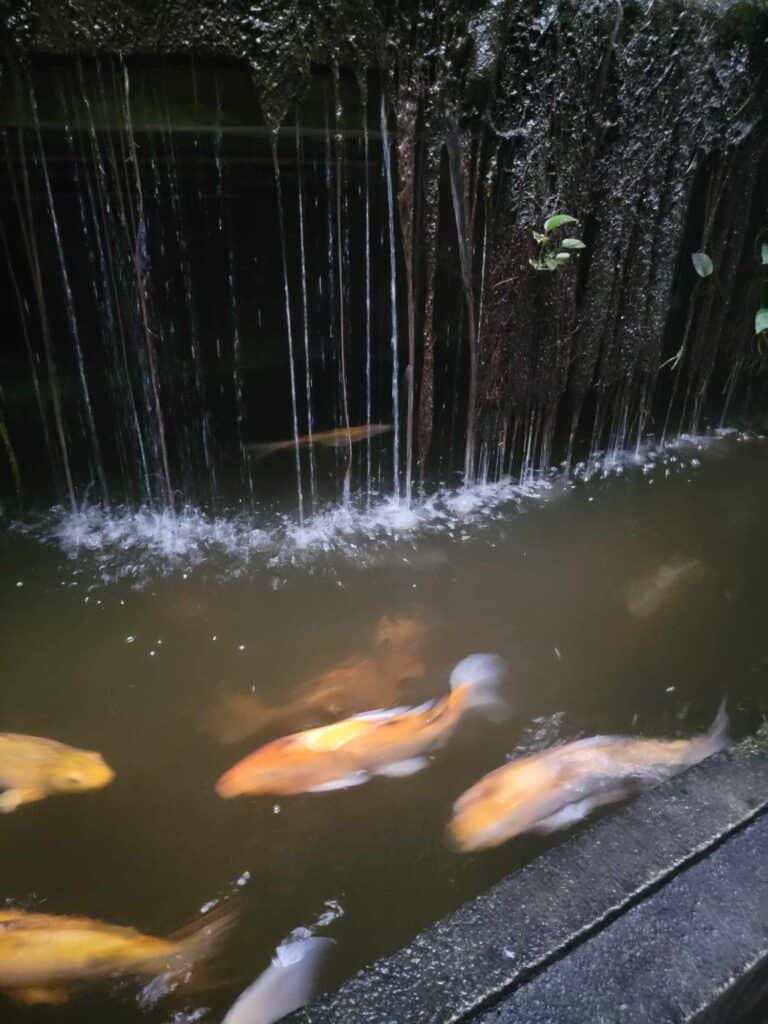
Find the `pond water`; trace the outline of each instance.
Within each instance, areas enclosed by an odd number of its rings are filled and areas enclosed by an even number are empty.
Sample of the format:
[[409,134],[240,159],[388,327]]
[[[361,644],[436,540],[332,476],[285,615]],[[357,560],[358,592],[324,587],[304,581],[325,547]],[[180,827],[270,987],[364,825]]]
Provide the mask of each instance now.
[[[734,434],[690,441],[578,480],[553,477],[523,492],[510,486],[441,498],[404,515],[387,507],[357,517],[330,513],[300,534],[278,519],[253,524],[186,513],[177,520],[92,512],[74,520],[55,513],[31,528],[10,527],[0,535],[0,720],[4,730],[47,736],[102,752],[118,776],[104,791],[30,804],[0,820],[0,897],[10,905],[52,913],[87,915],[164,936],[195,918],[203,906],[232,894],[240,915],[199,989],[162,997],[132,981],[90,987],[66,1007],[2,1007],[3,1022],[218,1022],[237,993],[265,967],[276,944],[297,926],[313,927],[337,940],[324,981],[329,989],[569,834],[520,838],[488,853],[457,855],[444,842],[452,802],[464,789],[512,755],[565,738],[612,732],[683,736],[706,728],[726,696],[734,738],[756,728],[768,708],[765,594],[768,488],[765,440]],[[445,693],[452,665],[472,651],[499,652],[509,665],[504,691],[512,712],[504,723],[470,717],[423,771],[406,779],[379,779],[349,790],[284,798],[219,799],[213,788],[218,775],[263,741],[355,710],[418,701]]]

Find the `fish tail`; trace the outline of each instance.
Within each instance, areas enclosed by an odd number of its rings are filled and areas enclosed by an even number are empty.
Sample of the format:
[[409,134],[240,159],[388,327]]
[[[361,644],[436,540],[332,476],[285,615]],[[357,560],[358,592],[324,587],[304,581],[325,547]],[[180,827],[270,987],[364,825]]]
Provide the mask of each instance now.
[[726,708],[726,700],[722,699],[712,724],[706,734],[706,738],[713,752],[723,749],[729,744],[728,729],[729,725],[729,721]]
[[201,916],[191,923],[178,931],[170,938],[178,944],[179,953],[185,969],[190,969],[195,965],[209,958],[215,951],[234,924],[237,914],[228,904],[224,904]]
[[695,763],[720,751],[727,748],[730,744],[728,733],[729,722],[726,707],[726,699],[720,703],[715,717],[707,732],[691,740],[688,759],[689,763]]
[[499,695],[498,688],[505,675],[505,664],[501,656],[485,653],[475,653],[466,657],[455,666],[450,677],[451,694],[461,693],[466,703],[467,708],[480,708],[492,718],[501,717],[507,713],[507,704]]

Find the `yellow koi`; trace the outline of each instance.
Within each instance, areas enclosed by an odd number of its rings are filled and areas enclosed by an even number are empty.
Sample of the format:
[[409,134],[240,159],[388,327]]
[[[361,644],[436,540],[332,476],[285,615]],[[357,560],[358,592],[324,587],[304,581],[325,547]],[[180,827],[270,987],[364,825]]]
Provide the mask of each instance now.
[[115,774],[99,753],[78,749],[50,739],[11,733],[0,733],[0,788],[5,790],[0,797],[0,812],[11,812],[22,804],[40,800],[48,796],[81,792],[104,787],[114,779]]
[[85,981],[128,974],[147,976],[188,972],[195,964],[209,955],[232,920],[232,915],[207,915],[191,926],[183,938],[160,939],[145,935],[132,928],[116,926],[85,918],[32,913],[16,910],[0,910],[0,988],[21,1003],[61,1003],[67,1001],[73,987]]

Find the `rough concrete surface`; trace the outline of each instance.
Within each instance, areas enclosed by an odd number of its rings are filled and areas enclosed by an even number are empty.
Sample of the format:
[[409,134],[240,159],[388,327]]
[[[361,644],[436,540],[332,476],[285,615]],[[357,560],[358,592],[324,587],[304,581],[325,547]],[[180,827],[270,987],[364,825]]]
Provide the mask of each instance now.
[[764,815],[726,841],[701,860],[687,868],[638,906],[633,907],[561,960],[507,997],[499,1006],[472,1018],[479,1024],[573,1024],[627,1022],[634,1024],[661,1024],[707,1020],[727,1021],[737,1019],[743,1007],[727,998],[735,982],[768,958],[768,816]]
[[[409,946],[363,970],[333,995],[324,998],[290,1018],[296,1024],[438,1024],[466,1019],[517,987],[636,904],[754,818],[768,803],[768,759],[760,744],[717,756],[647,793],[573,837],[417,936]],[[718,926],[718,907],[709,918],[703,902],[698,922],[703,940],[707,928],[719,928],[729,942],[727,925]],[[677,930],[670,928],[666,944],[661,931],[656,940],[671,960],[679,944]],[[734,889],[746,886],[751,874],[747,871],[733,874]],[[732,859],[720,857],[712,869],[727,872]],[[672,908],[657,923],[662,932],[665,919],[673,925],[676,913]],[[758,850],[757,838],[743,839],[745,852]],[[622,1020],[618,1002],[607,1020]],[[714,956],[714,951],[702,945],[702,956]],[[654,1021],[678,1019],[655,1016]],[[696,956],[693,945],[687,955]]]

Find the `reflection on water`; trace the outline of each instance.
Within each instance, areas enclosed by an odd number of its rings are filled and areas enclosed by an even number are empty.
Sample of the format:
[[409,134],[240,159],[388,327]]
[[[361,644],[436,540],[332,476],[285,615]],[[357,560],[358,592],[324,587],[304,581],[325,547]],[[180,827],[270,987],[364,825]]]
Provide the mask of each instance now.
[[[491,851],[460,855],[446,845],[445,831],[456,797],[513,755],[595,734],[688,737],[708,729],[720,700],[726,695],[734,739],[757,726],[766,710],[768,655],[764,640],[767,477],[764,441],[730,438],[706,451],[685,453],[556,488],[557,501],[509,494],[506,503],[467,494],[460,509],[443,499],[428,527],[350,528],[316,542],[312,559],[288,557],[286,534],[238,554],[237,529],[223,545],[204,540],[162,559],[115,520],[111,543],[102,519],[97,543],[81,545],[77,558],[33,534],[12,531],[2,535],[0,728],[100,751],[117,777],[101,790],[31,804],[1,818],[0,877],[7,906],[52,915],[81,915],[164,936],[208,906],[237,895],[238,920],[199,986],[138,1002],[139,988],[133,981],[101,981],[66,1007],[2,1007],[3,1021],[82,1023],[196,1020],[219,1024],[236,998],[262,971],[285,936],[324,913],[329,900],[344,911],[322,928],[335,941],[324,983],[333,986],[565,836],[521,836]],[[283,733],[370,706],[425,700],[443,694],[452,666],[471,651],[496,651],[506,660],[513,714],[502,724],[469,717],[424,770],[406,779],[384,778],[339,792],[223,801],[213,783],[234,762]],[[641,581],[664,600],[646,598],[634,613],[628,602]],[[297,720],[259,717],[267,707],[280,716],[298,705]]]

